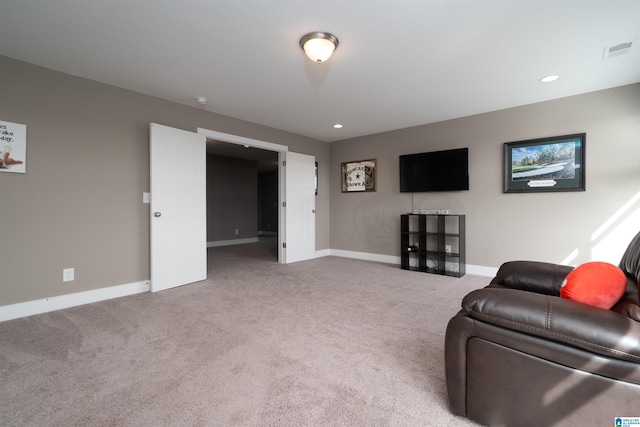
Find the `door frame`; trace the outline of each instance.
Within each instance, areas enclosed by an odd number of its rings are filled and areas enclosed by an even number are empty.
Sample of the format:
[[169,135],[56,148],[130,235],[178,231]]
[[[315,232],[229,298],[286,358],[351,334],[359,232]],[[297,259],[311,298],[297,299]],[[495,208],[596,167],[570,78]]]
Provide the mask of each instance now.
[[283,246],[285,240],[286,226],[286,215],[283,215],[283,203],[285,199],[286,179],[286,175],[283,166],[283,162],[285,157],[285,153],[288,152],[288,146],[226,133],[198,127],[196,132],[203,135],[208,139],[213,139],[219,141],[277,152],[278,154],[278,249],[278,262],[284,264],[286,259]]

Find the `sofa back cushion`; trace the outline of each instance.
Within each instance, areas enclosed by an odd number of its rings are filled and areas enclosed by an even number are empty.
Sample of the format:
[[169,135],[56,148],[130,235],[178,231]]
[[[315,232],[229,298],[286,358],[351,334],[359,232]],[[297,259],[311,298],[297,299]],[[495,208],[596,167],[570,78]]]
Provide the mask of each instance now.
[[640,231],[632,240],[622,257],[619,267],[627,276],[635,280],[636,286],[640,278]]
[[638,288],[640,277],[640,231],[632,240],[622,257],[619,267],[624,272],[627,277],[627,287],[625,293],[618,303],[612,307],[612,310],[639,322],[640,322],[640,302],[638,292]]

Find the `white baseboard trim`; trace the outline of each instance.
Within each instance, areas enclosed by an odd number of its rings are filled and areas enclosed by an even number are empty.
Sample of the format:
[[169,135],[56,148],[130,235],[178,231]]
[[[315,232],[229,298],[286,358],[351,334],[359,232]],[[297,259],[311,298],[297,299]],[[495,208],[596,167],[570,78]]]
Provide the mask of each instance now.
[[[52,297],[8,305],[0,306],[0,322],[72,307],[150,291],[150,281],[137,282]],[[335,256],[400,265],[400,257],[361,252],[332,249],[316,250],[316,258],[327,256]],[[466,274],[494,277],[497,272],[497,268],[466,264]],[[252,239],[239,239],[230,241],[237,245],[244,240],[254,240]],[[256,243],[253,241],[245,243]]]
[[332,255],[331,254],[331,250],[329,249],[326,249],[322,250],[317,250],[315,256],[315,258],[319,258]]
[[379,262],[400,265],[400,256],[393,256],[370,253],[352,251],[333,249],[329,249],[330,255],[335,256],[349,258]]
[[235,239],[231,240],[227,240],[207,242],[207,247],[217,247],[235,245],[241,244],[258,243],[260,238],[254,237],[253,238]]
[[142,293],[150,291],[150,283],[148,279],[147,281],[136,282],[69,294],[36,300],[2,306],[0,306],[0,322],[72,307],[135,294]]
[[[399,256],[392,256],[361,252],[333,249],[329,249],[321,251],[316,251],[316,257],[325,256],[334,256],[357,259],[400,265],[401,259]],[[466,267],[466,274],[479,275],[489,277],[494,277],[499,269],[492,267],[479,266],[467,264]]]
[[466,267],[466,273],[469,274],[484,276],[493,278],[497,275],[498,268],[493,267],[479,266],[467,264]]

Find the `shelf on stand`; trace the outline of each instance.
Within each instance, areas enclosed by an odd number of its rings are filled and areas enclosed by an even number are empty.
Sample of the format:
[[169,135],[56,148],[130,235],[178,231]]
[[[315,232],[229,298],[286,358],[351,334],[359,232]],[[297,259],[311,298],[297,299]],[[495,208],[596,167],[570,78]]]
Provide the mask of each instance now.
[[401,219],[401,268],[412,271],[417,271],[456,277],[461,277],[465,275],[465,215],[402,214]]

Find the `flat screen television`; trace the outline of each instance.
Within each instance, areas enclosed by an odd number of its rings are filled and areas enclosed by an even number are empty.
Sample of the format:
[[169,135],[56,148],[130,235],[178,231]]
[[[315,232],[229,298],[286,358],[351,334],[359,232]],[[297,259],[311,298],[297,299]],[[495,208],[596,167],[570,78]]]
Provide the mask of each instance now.
[[455,191],[469,190],[468,157],[468,148],[446,150],[404,155],[399,156],[400,186],[400,192],[422,192]]

